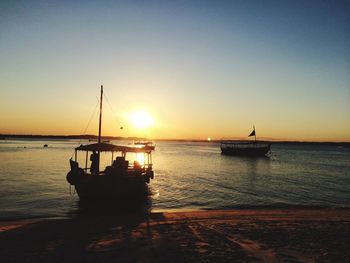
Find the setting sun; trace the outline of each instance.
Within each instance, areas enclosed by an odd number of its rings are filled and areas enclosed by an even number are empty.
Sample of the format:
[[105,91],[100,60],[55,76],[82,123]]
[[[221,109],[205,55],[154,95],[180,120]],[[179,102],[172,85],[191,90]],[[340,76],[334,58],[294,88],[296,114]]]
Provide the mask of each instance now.
[[131,122],[134,126],[135,128],[142,129],[150,127],[154,122],[152,117],[150,116],[148,112],[144,111],[137,111],[139,112],[134,112],[130,114],[129,118]]

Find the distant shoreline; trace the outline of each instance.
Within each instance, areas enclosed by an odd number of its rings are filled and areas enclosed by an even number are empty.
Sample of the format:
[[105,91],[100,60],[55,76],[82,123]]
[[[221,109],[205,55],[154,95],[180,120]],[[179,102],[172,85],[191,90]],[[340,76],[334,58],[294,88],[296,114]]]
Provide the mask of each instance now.
[[[99,139],[97,135],[43,135],[21,134],[0,134],[0,140],[11,139],[64,139],[68,140],[70,139],[91,140],[95,140]],[[339,141],[335,142],[329,141],[321,142],[323,141],[296,141],[280,140],[264,139],[257,141],[270,142],[276,144],[281,144],[279,143],[288,144],[293,144],[316,145],[324,145],[343,146],[350,147],[350,142],[343,142]],[[210,141],[202,139],[152,139],[155,141],[183,142],[200,142],[217,143],[222,140],[212,140]],[[102,140],[150,140],[143,137],[132,137],[110,136],[102,136]],[[229,139],[232,141],[245,141],[242,139]]]

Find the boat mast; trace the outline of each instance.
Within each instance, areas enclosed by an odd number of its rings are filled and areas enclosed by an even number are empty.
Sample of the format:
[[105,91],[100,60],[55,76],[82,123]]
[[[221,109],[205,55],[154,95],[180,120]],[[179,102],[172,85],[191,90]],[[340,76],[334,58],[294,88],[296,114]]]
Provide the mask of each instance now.
[[[99,124],[99,129],[98,140],[98,144],[102,143],[101,142],[101,134],[102,118],[102,108],[103,92],[103,85],[101,85],[100,103],[100,107]],[[99,174],[100,158],[100,152],[98,149],[98,163],[97,170]]]

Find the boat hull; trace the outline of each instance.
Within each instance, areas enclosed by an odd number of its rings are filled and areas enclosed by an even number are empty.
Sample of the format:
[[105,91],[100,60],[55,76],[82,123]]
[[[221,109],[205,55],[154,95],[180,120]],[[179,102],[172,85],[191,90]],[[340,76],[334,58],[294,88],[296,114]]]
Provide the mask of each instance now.
[[270,151],[271,144],[268,144],[264,146],[255,145],[253,144],[248,147],[243,147],[235,145],[229,145],[225,144],[227,145],[221,145],[221,151],[223,155],[240,156],[249,156],[253,157],[262,156],[266,156]]
[[75,184],[75,188],[80,200],[115,200],[127,198],[128,199],[135,199],[149,195],[148,185],[146,181],[144,176],[129,176],[131,177],[123,176],[109,176],[103,175],[98,176],[84,175],[79,182]]

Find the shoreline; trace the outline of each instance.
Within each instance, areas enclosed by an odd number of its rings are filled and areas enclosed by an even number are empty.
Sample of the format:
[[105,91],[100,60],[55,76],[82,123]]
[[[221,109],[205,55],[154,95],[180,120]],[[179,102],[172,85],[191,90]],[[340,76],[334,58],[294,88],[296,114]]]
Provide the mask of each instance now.
[[[297,215],[307,215],[310,220],[314,214],[320,215],[322,214],[332,218],[334,214],[339,214],[348,216],[350,221],[350,207],[302,206],[274,207],[256,206],[258,207],[241,207],[225,209],[199,209],[195,208],[161,209],[151,209],[153,210],[144,212],[143,210],[139,210],[135,213],[131,213],[127,211],[116,214],[110,213],[103,214],[106,208],[103,209],[101,215],[91,215],[95,210],[93,209],[87,213],[67,215],[44,216],[40,216],[13,218],[0,218],[0,227],[6,224],[10,225],[12,224],[21,226],[23,224],[36,223],[44,221],[61,220],[69,220],[84,219],[97,216],[108,217],[147,217],[152,218],[152,216],[159,214],[169,215],[173,216],[174,215],[195,215],[201,217],[204,215],[208,215],[209,217],[216,216],[234,216],[241,215],[248,216],[266,214],[273,214],[280,213],[286,216],[290,214]],[[322,218],[318,219],[322,221]]]
[[218,214],[216,213],[225,214],[235,214],[239,213],[246,214],[251,212],[259,214],[260,212],[293,211],[297,213],[305,211],[309,212],[316,211],[327,211],[327,213],[334,211],[350,211],[350,207],[342,206],[338,207],[334,206],[333,207],[327,206],[303,206],[295,205],[297,206],[290,205],[292,206],[248,206],[228,208],[189,208],[172,208],[168,209],[164,208],[158,208],[149,210],[145,209],[139,209],[133,212],[129,209],[124,211],[123,208],[116,207],[116,209],[122,209],[120,212],[114,213],[106,207],[103,207],[100,211],[100,207],[91,207],[88,211],[82,210],[85,212],[79,212],[79,208],[76,212],[64,215],[38,215],[18,217],[8,217],[0,218],[0,227],[4,224],[16,224],[19,222],[37,222],[49,220],[72,219],[89,217],[90,216],[96,216],[97,213],[101,213],[101,216],[111,217],[126,216],[134,217],[139,215],[146,216],[151,216],[155,214],[195,214],[199,213]]
[[244,262],[346,262],[350,260],[350,246],[347,241],[350,234],[350,208],[299,209],[258,209],[212,210],[168,212],[153,212],[149,214],[110,216],[97,215],[93,216],[77,216],[70,218],[44,218],[14,221],[0,221],[0,260],[4,262],[70,262],[102,261],[107,262],[123,261],[128,262],[161,262],[166,261],[183,262],[195,261]]

